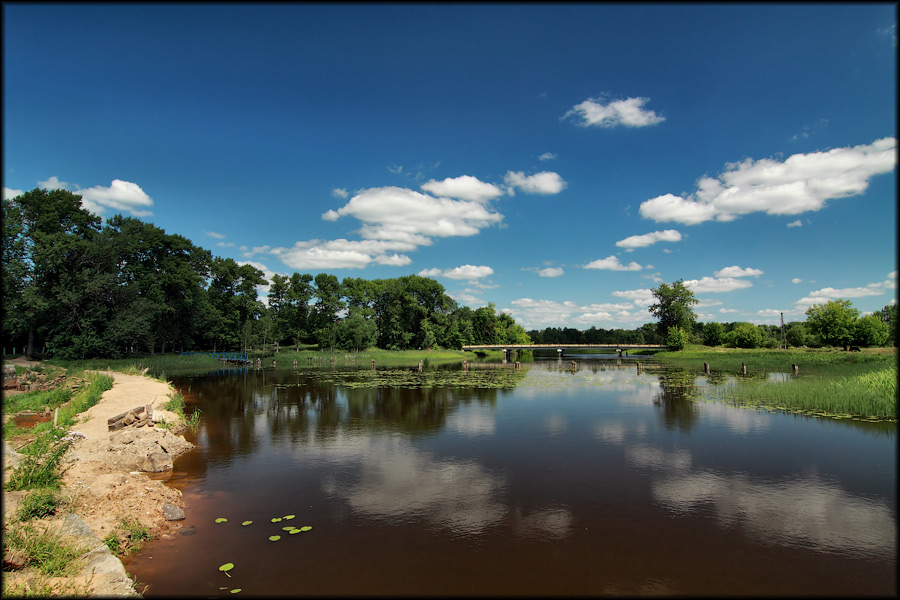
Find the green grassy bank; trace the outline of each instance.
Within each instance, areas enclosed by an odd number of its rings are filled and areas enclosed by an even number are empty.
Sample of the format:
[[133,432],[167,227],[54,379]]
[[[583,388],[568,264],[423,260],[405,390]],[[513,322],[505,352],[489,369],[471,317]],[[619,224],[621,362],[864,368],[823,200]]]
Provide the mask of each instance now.
[[[658,352],[653,358],[690,373],[702,374],[706,362],[711,368],[710,385],[697,392],[704,399],[838,418],[849,418],[878,421],[897,421],[897,368],[896,349],[867,349],[861,353],[832,349],[798,350],[749,350],[690,346],[681,352]],[[783,378],[739,377],[744,364],[749,374],[783,373]],[[792,364],[799,365],[799,372],[794,376]]]

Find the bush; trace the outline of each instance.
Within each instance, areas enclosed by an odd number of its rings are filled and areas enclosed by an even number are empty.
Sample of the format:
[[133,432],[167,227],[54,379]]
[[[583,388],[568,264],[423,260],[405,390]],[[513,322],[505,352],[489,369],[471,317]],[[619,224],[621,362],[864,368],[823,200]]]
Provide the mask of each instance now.
[[736,324],[734,328],[726,337],[726,344],[733,347],[750,349],[760,347],[763,341],[761,335],[757,326],[745,322]]
[[725,329],[721,322],[710,322],[705,325],[703,331],[703,344],[712,347],[721,345],[724,343],[725,333]]
[[678,326],[671,326],[667,331],[666,344],[670,350],[678,351],[683,350],[688,343],[689,339],[688,333]]
[[6,489],[10,491],[49,487],[58,488],[60,484],[60,476],[58,472],[59,462],[72,443],[73,438],[69,436],[62,437],[66,432],[59,429],[52,429],[39,435],[22,450],[25,456],[18,467],[12,473],[6,485]]

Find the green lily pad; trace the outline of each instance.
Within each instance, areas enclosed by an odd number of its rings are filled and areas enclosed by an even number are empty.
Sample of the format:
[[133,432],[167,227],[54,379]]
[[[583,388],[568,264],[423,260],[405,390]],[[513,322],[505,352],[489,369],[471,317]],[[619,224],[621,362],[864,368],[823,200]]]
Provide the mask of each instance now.
[[276,523],[276,522],[280,522],[282,519],[278,517],[271,519],[271,522]]
[[216,523],[220,523],[227,522],[227,518],[216,518],[215,521]]
[[219,567],[219,570],[223,572],[229,577],[231,577],[228,572],[230,570],[234,568],[234,564],[232,563],[225,563]]
[[277,541],[281,539],[281,536],[277,535],[274,535],[267,538],[271,541]]
[[292,528],[288,533],[293,535],[301,532],[301,529],[296,528]]
[[308,531],[312,529],[312,526],[304,526],[300,528],[300,531],[304,532]]
[[281,530],[287,531],[291,531],[297,528],[293,527],[295,526],[286,526],[281,528],[283,529]]
[[250,520],[248,520],[243,522],[242,521],[242,526],[246,526],[252,523],[254,521]]
[[287,515],[283,517],[285,520],[289,520],[295,518],[295,515]]
[[237,588],[233,589],[229,592],[233,594],[238,593],[242,591],[242,588]]

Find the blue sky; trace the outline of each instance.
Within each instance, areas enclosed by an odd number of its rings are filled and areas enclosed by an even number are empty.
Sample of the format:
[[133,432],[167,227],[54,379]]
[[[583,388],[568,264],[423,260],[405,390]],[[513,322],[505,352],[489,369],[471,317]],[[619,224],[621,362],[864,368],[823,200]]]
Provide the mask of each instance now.
[[220,256],[254,264],[267,274],[318,273],[373,279],[417,274],[436,278],[459,303],[476,308],[492,302],[526,327],[631,328],[652,321],[650,288],[683,278],[701,301],[695,309],[702,321],[770,323],[803,320],[807,306],[843,297],[865,314],[896,301],[897,258],[897,8],[896,4],[460,4],[3,4],[4,197],[39,187],[64,187],[83,196],[84,206],[106,218],[121,211],[184,237]]

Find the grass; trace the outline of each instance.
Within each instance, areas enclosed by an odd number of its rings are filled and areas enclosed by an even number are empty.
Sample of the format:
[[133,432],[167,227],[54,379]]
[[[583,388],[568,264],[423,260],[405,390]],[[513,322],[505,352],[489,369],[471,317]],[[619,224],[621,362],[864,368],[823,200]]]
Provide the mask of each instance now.
[[52,429],[38,434],[33,441],[19,451],[24,455],[20,465],[11,474],[10,478],[5,487],[10,491],[40,488],[59,488],[61,481],[59,470],[59,463],[72,441],[68,436],[63,436],[66,432],[59,429]]
[[[895,352],[849,352],[829,350],[750,350],[711,348],[692,346],[681,352],[662,352],[655,356],[664,362],[691,371],[702,371],[704,362],[709,362],[711,370],[710,385],[699,393],[704,399],[837,418],[877,421],[896,421],[898,416],[897,401],[897,362]],[[741,379],[722,384],[716,383],[724,372],[738,373],[743,362],[750,373],[783,372],[787,378],[782,382],[776,383],[760,378]],[[799,374],[792,375],[792,362],[800,365]]]
[[[270,366],[273,359],[279,367],[292,366],[293,361],[297,359],[298,367],[329,365],[333,358],[337,364],[345,365],[350,364],[368,367],[374,359],[377,367],[416,367],[420,359],[426,365],[458,363],[464,360],[472,360],[475,354],[459,350],[400,350],[396,351],[371,348],[366,350],[357,352],[336,351],[330,352],[313,349],[289,350],[280,350],[277,354],[262,359],[262,366]],[[479,360],[502,359],[502,351],[490,351],[479,355]]]
[[25,497],[16,514],[16,519],[20,521],[27,521],[32,519],[46,517],[54,514],[60,505],[60,498],[59,491],[52,487],[36,488]]
[[33,566],[43,575],[50,577],[70,576],[75,574],[78,569],[77,558],[87,550],[74,544],[67,543],[61,540],[61,535],[48,529],[44,530],[30,523],[19,523],[8,527],[3,538],[4,551],[8,548],[22,552],[25,558],[25,567]]
[[104,542],[113,554],[120,556],[136,552],[140,549],[142,541],[152,541],[152,536],[147,528],[140,524],[138,520],[132,517],[121,519],[114,530],[104,538]]
[[195,408],[193,412],[189,415],[186,415],[184,411],[185,406],[184,397],[180,392],[176,392],[164,406],[164,409],[175,413],[180,417],[187,427],[193,429],[198,428],[201,411]]

